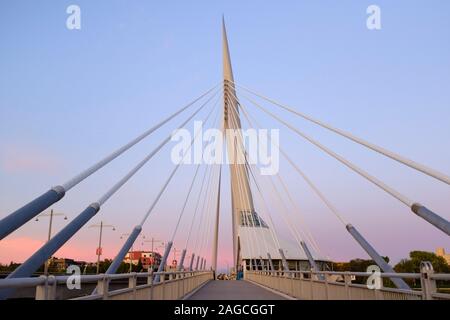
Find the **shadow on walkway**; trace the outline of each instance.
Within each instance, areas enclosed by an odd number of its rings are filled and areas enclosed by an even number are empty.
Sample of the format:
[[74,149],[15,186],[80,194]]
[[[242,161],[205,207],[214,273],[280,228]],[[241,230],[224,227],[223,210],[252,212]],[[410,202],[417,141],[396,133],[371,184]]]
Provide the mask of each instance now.
[[191,300],[286,300],[284,297],[259,286],[246,281],[211,281],[188,299]]

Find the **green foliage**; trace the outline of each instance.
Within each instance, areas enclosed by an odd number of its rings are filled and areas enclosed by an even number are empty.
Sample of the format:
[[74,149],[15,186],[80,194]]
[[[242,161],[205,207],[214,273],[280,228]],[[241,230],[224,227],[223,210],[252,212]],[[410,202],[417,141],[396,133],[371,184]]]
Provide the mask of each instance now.
[[4,273],[8,273],[12,272],[21,265],[20,263],[16,263],[11,261],[9,265],[4,265],[0,264],[0,272]]
[[129,273],[130,271],[130,264],[128,263],[122,262],[118,268],[116,273],[119,274]]
[[410,253],[410,259],[404,259],[399,262],[394,268],[396,272],[409,273],[420,273],[420,266],[421,262],[427,261],[431,262],[436,273],[450,273],[450,267],[447,263],[443,257],[440,257],[433,253],[421,251],[414,251]]
[[143,270],[143,265],[141,260],[139,259],[138,263],[135,267],[133,264],[133,272],[142,272]]
[[[431,262],[435,273],[450,273],[450,267],[447,263],[443,257],[440,257],[433,253],[421,251],[414,251],[410,253],[410,259],[404,259],[399,262],[394,268],[395,271],[399,273],[420,273],[420,266],[422,262],[427,261]],[[412,287],[420,287],[420,281],[415,279],[407,279],[406,282]]]

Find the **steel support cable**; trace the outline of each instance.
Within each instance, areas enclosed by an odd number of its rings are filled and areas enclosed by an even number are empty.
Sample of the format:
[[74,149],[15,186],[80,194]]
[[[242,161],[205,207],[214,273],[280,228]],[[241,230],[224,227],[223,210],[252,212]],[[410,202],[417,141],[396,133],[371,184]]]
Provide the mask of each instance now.
[[[204,231],[201,235],[199,243],[199,247],[198,251],[201,257],[201,258],[206,259],[205,246],[210,233],[211,217],[210,208],[212,195],[210,195],[207,200],[206,208],[205,211],[206,215],[204,221]],[[214,174],[213,175],[211,184],[213,184]]]
[[[202,206],[198,224],[198,229],[201,232],[204,232],[201,227],[203,226],[204,222],[204,217],[205,207],[207,200],[207,195],[210,189],[212,173],[213,173],[213,169],[211,169],[209,173],[209,175],[206,187],[204,194],[204,200]],[[199,246],[200,236],[203,236],[203,233],[201,235],[199,234],[196,235],[196,238],[193,252],[197,252],[198,246]]]
[[[179,163],[174,169],[171,175],[164,186],[157,198],[155,202],[150,208],[141,223],[142,227],[144,225],[149,216],[153,210],[162,194],[170,183],[173,177],[182,164],[183,163]],[[188,152],[190,152],[191,148],[198,136],[201,132],[199,130],[196,134],[195,132],[195,137],[193,138],[191,143],[187,151]],[[206,122],[208,120],[214,110],[216,106],[214,106],[209,113],[206,118]],[[183,157],[182,161],[184,161],[186,154],[184,154]]]
[[183,215],[185,211],[190,198],[190,196],[192,193],[194,185],[195,185],[196,179],[199,173],[201,165],[199,163],[196,168],[196,170],[189,188],[183,205],[178,219],[176,225],[174,232],[172,234],[171,241],[173,242],[175,238],[181,222]]
[[277,248],[280,248],[280,244],[278,236],[278,233],[275,226],[271,212],[259,185],[255,178],[253,174],[253,172],[252,171],[250,176],[251,176],[260,197],[263,203],[263,205],[265,209],[265,214],[266,218],[270,218],[266,221],[270,222],[271,226],[270,230],[272,230],[271,234],[272,234],[273,241]]
[[[177,223],[172,236],[171,241],[173,242],[175,238],[187,206],[190,196],[192,193],[195,182],[199,172],[200,166],[200,164],[198,164],[192,181],[181,211],[178,218]],[[214,106],[214,108],[216,107],[219,100],[217,100]],[[216,118],[213,123],[215,123],[217,119],[217,115]],[[220,114],[220,113],[221,112],[217,113]]]
[[[211,193],[210,197],[208,199],[206,208],[207,212],[211,212],[207,217],[206,228],[206,232],[202,238],[200,249],[202,253],[207,249],[209,242],[212,229],[211,225],[216,215],[215,211],[211,209],[211,206],[214,206],[217,195],[218,190],[214,189]],[[212,175],[210,189],[217,185],[220,175],[220,165],[214,165],[215,170]],[[206,258],[207,253],[205,253]]]
[[[293,207],[298,213],[301,213],[301,211],[294,201],[292,196],[287,186],[283,180],[282,176],[278,172],[277,176]],[[256,122],[256,128],[261,128],[261,127],[257,120],[252,117],[247,112],[245,108],[238,102],[236,97],[234,97],[235,101],[240,105],[244,115],[247,121],[250,126],[254,127],[253,121],[255,124]],[[318,253],[321,253],[321,251],[313,236],[307,227],[304,235],[305,235]],[[276,144],[272,142],[272,141],[269,135],[268,140],[268,141],[275,146],[279,148]],[[306,223],[301,215],[299,215],[302,221],[306,228]],[[252,121],[250,118],[254,119]]]
[[199,97],[158,124],[145,132],[103,159],[65,183],[61,185],[52,188],[48,191],[7,216],[0,220],[0,240],[7,236],[18,228],[55,203],[61,200],[67,192],[96,172],[131,148],[183,112],[200,100],[216,89],[221,84],[219,84],[214,87],[203,94]]
[[[281,146],[272,141],[272,142],[280,151],[282,155],[289,163],[294,169],[305,181],[316,194],[322,201],[338,219],[344,226],[348,224],[342,216],[337,209],[323,194],[315,185],[304,172],[300,169],[288,155],[281,147]],[[241,103],[241,109],[244,110],[246,109]],[[253,121],[257,121],[253,116],[252,119]],[[248,112],[245,113],[251,117]]]
[[[212,213],[209,215],[207,215],[206,228],[206,232],[202,235],[200,243],[200,247],[199,249],[202,255],[203,253],[204,255],[204,250],[206,250],[205,246],[207,246],[211,229],[210,226],[212,217]],[[215,190],[208,198],[206,205],[206,212],[210,212],[210,207],[215,198],[214,195]],[[210,183],[208,187],[208,190],[213,187],[215,183],[214,179],[216,179],[215,175],[216,175],[214,171],[212,171],[213,173],[212,172]],[[214,122],[215,124],[219,118],[217,117]],[[213,165],[216,169],[217,167]],[[206,255],[203,257],[206,258]]]
[[[326,205],[335,216],[343,223],[347,230],[351,235],[366,252],[384,272],[389,273],[395,273],[391,266],[387,264],[384,260],[378,253],[370,244],[357,230],[353,225],[347,224],[337,210],[328,200],[321,192],[303,172],[298,167],[283,150],[280,146],[274,143],[278,147],[280,151],[286,159],[308,184],[315,192]],[[400,278],[390,278],[395,284],[398,288],[410,290],[409,286]],[[242,105],[241,106],[242,109],[246,109]]]
[[187,250],[192,234],[194,224],[200,202],[201,197],[205,184],[206,178],[208,175],[210,167],[209,166],[205,166],[205,169],[202,180],[201,187],[198,194],[196,205],[194,210],[194,214],[191,221],[191,225],[189,230],[188,235],[186,242],[185,249]]
[[[205,232],[204,237],[201,242],[200,252],[202,252],[202,256],[206,259],[207,254],[206,250],[208,246],[211,232],[212,228],[211,227],[212,222],[215,215],[213,210],[211,210],[211,207],[214,203],[214,193],[212,193],[208,200],[207,210],[206,213],[210,212],[207,216],[207,221],[206,226],[207,224],[206,230],[206,234]],[[215,182],[211,185],[215,186],[217,181],[212,180]]]
[[[195,208],[188,234],[187,238],[186,239],[186,243],[184,249],[187,253],[189,243],[191,238],[194,224],[196,218],[203,189],[205,186],[205,181],[209,171],[209,166],[205,166],[205,168],[202,179],[201,180],[201,184],[197,199]],[[195,252],[193,249],[191,256],[189,257],[190,261],[190,263],[189,270],[192,271],[193,269],[193,265],[195,257]]]
[[266,215],[269,217],[268,222],[270,221],[271,226],[272,224],[272,228],[270,228],[272,237],[275,245],[276,245],[277,248],[280,248],[280,245],[276,230],[275,225],[272,218],[272,215],[267,204],[260,188],[254,176],[252,174],[252,177],[261,199],[263,201],[263,205],[266,210]]
[[[119,252],[108,269],[107,274],[115,273],[123,260],[126,254],[131,247],[134,243],[136,239],[141,232],[143,227],[164,193],[183,162],[187,154],[191,149],[193,144],[197,137],[200,132],[197,132],[191,142],[186,154],[184,154],[181,163],[177,164],[171,173],[169,177],[165,183],[152,203],[150,207],[146,213],[140,224],[136,226]],[[164,255],[163,259],[167,259],[168,254],[172,245],[172,242],[169,242]],[[208,114],[205,120],[206,121],[208,120],[215,108],[215,105]],[[213,99],[215,95],[208,100],[202,108],[207,104]],[[194,114],[188,122],[196,115]],[[183,127],[187,124],[185,124],[180,127]],[[169,141],[171,137],[170,135]]]
[[[102,205],[148,162],[153,156],[159,152],[170,139],[170,137],[164,141],[142,161],[123,178],[108,191],[104,196],[100,198],[98,202],[94,203],[89,206],[65,227],[50,240],[38,250],[19,267],[7,277],[10,278],[29,277],[34,272],[51,256],[60,248],[79,230],[93,217],[100,211]],[[180,127],[183,127],[204,108],[215,95],[214,95],[191,115]],[[0,291],[0,298],[6,297],[13,291]]]
[[[253,224],[254,226],[255,222],[252,216],[252,223],[250,223],[249,218],[247,215],[247,212],[244,212],[242,216],[243,216],[244,220],[246,220],[247,228],[248,231],[249,229],[249,235],[251,239],[252,237],[252,232],[253,230],[253,235],[255,238],[255,232],[256,232],[253,228]],[[238,183],[239,195],[241,199],[242,203],[245,203],[245,199],[243,199],[243,187],[241,186],[240,179],[240,170],[238,170],[237,173],[238,179]],[[250,256],[250,261],[252,261],[251,255],[252,256],[256,256],[256,254],[254,254],[255,250],[252,241],[249,241],[248,248],[249,248]],[[249,199],[248,201],[247,199],[248,203],[249,205]],[[249,207],[249,206],[250,205],[246,206]],[[257,241],[254,242],[257,243]],[[248,195],[247,198],[248,200]]]
[[[238,177],[238,181],[239,195],[241,196],[241,200],[243,203],[247,202],[247,207],[250,207],[250,198],[249,196],[245,191],[246,199],[242,199],[243,195],[242,197],[244,187],[240,185],[241,178],[240,174],[240,170],[237,170]],[[250,234],[250,238],[252,236],[252,232],[251,231],[253,231],[253,237],[256,241],[255,242],[256,246],[258,246],[258,251],[260,250],[259,245],[258,238],[256,234],[256,230],[252,228],[252,227],[248,222],[248,218],[246,213],[244,216],[247,220],[247,224],[249,229],[251,228]],[[237,123],[236,115],[234,115],[238,112],[235,110],[235,112],[231,112],[232,116],[230,118],[233,122],[234,120],[234,124],[238,129],[239,125]],[[245,154],[245,149],[242,139],[239,139],[240,141],[241,146],[242,150]],[[267,253],[268,251],[268,247],[266,241],[265,243],[265,238],[263,235],[263,237],[266,247]],[[254,251],[252,243],[250,241],[250,247],[251,245],[252,249],[248,251]],[[246,159],[246,153],[244,156],[246,163],[248,163]],[[253,224],[255,224],[254,218],[252,217]],[[238,148],[234,147],[234,151]],[[241,135],[239,135],[239,138],[241,138]],[[236,159],[236,155],[234,158]],[[261,227],[261,222],[260,225]]]
[[[251,207],[250,206],[250,201],[248,193],[243,191],[244,187],[241,185],[241,181],[240,170],[236,170],[237,176],[237,182],[238,196],[241,204],[247,203],[247,208]],[[242,223],[246,223],[250,238],[252,237],[252,233],[250,229],[252,227],[249,222],[248,216],[246,211],[241,213]],[[247,248],[250,255],[250,267],[252,267],[252,258],[254,250],[252,241],[251,240],[244,244]],[[236,110],[228,113],[231,113],[230,121],[234,121],[234,126],[239,129],[240,125],[237,122],[235,114]],[[234,141],[234,145],[232,149],[227,152],[233,152],[234,150],[233,161],[237,161],[236,149],[237,151],[236,145],[236,141]],[[229,103],[230,101],[229,97],[227,92],[226,94],[226,98]],[[240,140],[242,145],[241,137],[242,136],[238,135],[238,140]],[[244,199],[244,192],[246,196],[246,199]],[[239,225],[242,224],[238,221]],[[243,227],[242,225],[238,227]],[[240,208],[241,210],[244,208]],[[256,231],[252,229],[255,232]]]
[[322,127],[348,139],[372,150],[420,172],[443,182],[449,185],[450,183],[450,177],[447,175],[436,170],[402,156],[396,153],[357,137],[350,133],[332,126],[319,120],[309,116],[292,108],[277,102],[245,87],[235,83],[236,86],[277,106],[306,120],[316,124]]
[[[250,116],[247,112],[245,107],[238,101],[236,96],[233,94],[232,98],[236,101],[235,102],[241,106],[241,109],[250,126],[253,126],[251,119],[250,121]],[[320,252],[320,249],[315,245],[315,241],[312,235],[310,235],[309,238],[310,241],[318,252]],[[278,148],[281,148],[273,142],[269,136],[268,138],[269,142],[274,145]],[[255,119],[253,118],[254,121],[257,125],[257,127],[261,127]],[[290,195],[289,191],[287,190],[286,186],[284,186],[286,191],[287,191],[288,195]],[[278,174],[279,179],[281,179],[280,175]],[[298,214],[299,213],[302,211],[298,210]],[[292,199],[291,198],[292,203],[294,203]]]
[[[282,215],[284,222],[286,223],[298,245],[300,252],[303,251],[310,264],[311,270],[318,270],[317,265],[305,241],[296,228],[294,222],[290,218],[288,214],[288,209],[281,196],[274,182],[272,177],[270,177],[271,183],[273,188],[279,199],[286,211],[286,213]],[[323,274],[319,278],[323,279]]]
[[[189,153],[191,151],[192,147],[199,136],[199,135],[203,133],[199,129],[195,134],[187,151],[183,156],[180,163],[177,165],[168,181],[161,191],[156,200],[155,205],[158,200],[162,195],[172,179],[176,172],[182,165],[183,164],[186,157]],[[167,260],[170,254],[173,244],[173,240],[167,244],[162,260],[158,269],[158,272],[162,272],[167,264]],[[208,121],[212,113],[215,109],[217,105],[217,102],[213,107],[211,111],[208,115],[204,122],[205,123]],[[156,274],[155,281],[157,284],[160,280],[160,276]],[[149,214],[148,212],[147,217]]]
[[[295,225],[288,215],[288,208],[286,205],[274,183],[274,182],[271,176],[270,182],[271,180],[272,187],[277,195],[278,198],[284,208],[286,212],[283,212],[283,219],[285,223],[288,227],[291,233],[294,238],[298,243],[299,246],[303,251],[301,243],[303,240],[304,233],[302,237],[298,231],[295,227]],[[250,119],[249,119],[245,109],[244,109],[241,104],[241,110],[243,111],[244,115],[251,126],[251,124]],[[247,166],[249,166],[248,162],[247,161]],[[278,173],[278,178],[281,178],[280,177]],[[238,103],[236,99],[235,97],[235,101]],[[269,137],[269,141],[271,142]]]
[[207,221],[208,217],[207,213],[209,202],[211,198],[210,191],[214,174],[214,168],[212,168],[210,174],[206,190],[205,189],[204,200],[202,206],[199,224],[199,230],[201,231],[197,236],[195,246],[195,251],[202,255],[202,248],[203,240],[207,231]]
[[[244,193],[246,194],[248,193],[244,192],[243,187],[241,184],[241,181],[240,170],[237,170],[237,178],[238,182],[237,185],[239,192],[240,203],[246,204],[245,203],[247,202],[247,208],[250,207],[250,203],[249,199],[247,194],[247,196],[247,200],[244,199]],[[249,229],[253,226],[250,224],[248,219],[247,212],[242,212],[242,216],[246,222],[249,232],[250,238],[251,236],[251,229]],[[250,240],[248,245],[247,243],[248,249],[249,247],[250,256],[252,256],[254,251],[253,244]],[[234,150],[236,150],[236,147],[234,147]],[[236,159],[236,157],[233,158]],[[241,210],[243,209],[242,207]],[[251,257],[250,260],[251,262]]]
[[[216,209],[213,239],[211,255],[211,269],[215,273],[217,270],[218,257],[219,237],[218,238],[220,227],[220,217],[221,197],[222,191],[221,193],[222,179],[222,162],[219,165],[219,178],[217,188],[215,208]],[[223,136],[223,125],[221,128],[222,138]],[[223,160],[223,153],[221,153],[221,160]]]
[[439,229],[448,235],[450,235],[450,222],[430,210],[421,204],[412,201],[408,198],[394,189],[390,187],[380,180],[369,174],[365,171],[331,150],[309,136],[294,127],[251,99],[243,95],[247,100],[266,113],[299,135],[346,166],[383,190],[410,208],[414,213]]
[[209,231],[209,215],[208,215],[211,199],[213,196],[210,192],[211,186],[215,183],[213,183],[215,172],[215,167],[213,167],[211,171],[210,179],[208,182],[208,186],[207,191],[205,194],[204,203],[203,201],[202,210],[201,217],[202,217],[200,226],[199,227],[202,231],[199,235],[197,243],[195,248],[197,249],[197,245],[198,247],[198,253],[202,255],[203,255],[203,251],[204,241],[207,236],[207,232]]
[[[281,175],[277,175],[279,181],[282,186],[284,191],[288,197],[289,201],[296,212],[301,212],[300,208],[298,206],[293,199],[292,195],[289,190],[286,184]],[[305,228],[304,234],[309,241],[312,245],[314,249],[315,250],[322,255],[324,255],[323,254],[314,237],[310,231],[309,228]],[[306,225],[304,218],[300,216],[301,224]]]

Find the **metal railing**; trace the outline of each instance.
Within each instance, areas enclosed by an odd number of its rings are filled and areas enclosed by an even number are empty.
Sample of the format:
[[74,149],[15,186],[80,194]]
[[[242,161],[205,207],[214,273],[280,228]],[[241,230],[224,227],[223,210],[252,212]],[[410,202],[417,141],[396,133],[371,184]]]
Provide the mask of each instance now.
[[[55,300],[57,296],[57,291],[62,285],[67,286],[69,282],[74,283],[78,282],[81,287],[87,284],[96,284],[96,293],[73,298],[73,300],[176,300],[181,299],[207,282],[213,279],[213,271],[203,271],[187,272],[182,271],[178,272],[157,272],[118,274],[109,275],[105,274],[93,275],[68,276],[43,276],[31,278],[0,279],[0,289],[15,289],[36,288],[35,297],[36,300]],[[111,281],[126,280],[129,282],[127,287],[114,290],[110,290]],[[137,284],[139,279],[146,279],[146,283],[141,285]],[[155,283],[154,279],[159,276],[160,281]],[[72,290],[76,292],[77,288]]]
[[245,279],[301,300],[450,300],[450,294],[444,293],[439,293],[436,285],[436,281],[450,281],[450,274],[435,274],[430,264],[426,264],[422,266],[421,273],[388,273],[379,273],[380,279],[391,278],[414,279],[420,280],[421,286],[420,290],[406,290],[383,287],[381,280],[379,288],[371,288],[367,285],[352,283],[352,278],[359,277],[367,278],[373,276],[373,273],[350,272],[300,271],[245,271]]

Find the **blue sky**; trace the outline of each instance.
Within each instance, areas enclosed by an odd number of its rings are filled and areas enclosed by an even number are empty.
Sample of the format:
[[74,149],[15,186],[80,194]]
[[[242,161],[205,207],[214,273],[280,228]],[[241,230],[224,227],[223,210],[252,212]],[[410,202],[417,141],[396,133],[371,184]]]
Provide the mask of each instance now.
[[[0,7],[0,218],[53,185],[63,182],[221,81],[221,15],[225,14],[236,81],[316,117],[448,174],[450,170],[450,41],[450,3],[446,1],[230,1],[2,1]],[[408,209],[283,128],[280,142],[341,210],[380,251],[396,260],[406,256],[411,249],[433,250],[439,246],[450,247],[447,237],[410,213]],[[316,138],[398,189],[449,219],[449,187],[293,117],[280,113]],[[128,232],[140,219],[171,169],[167,149],[111,200],[93,222],[102,219],[119,226],[120,232]],[[338,260],[365,256],[337,221],[291,171],[285,162],[281,170],[298,199],[310,228],[325,253]],[[76,189],[54,208],[73,217],[98,197],[182,120],[173,123]],[[170,197],[165,197],[144,233],[164,239],[194,171],[187,167],[177,178]],[[31,222],[9,237],[9,241],[21,238],[39,242],[45,239],[45,224]],[[95,258],[94,232],[86,228],[68,244]],[[366,9],[372,3],[381,7],[382,31],[369,31],[366,27]],[[72,3],[81,7],[81,31],[71,31],[66,28],[66,9]],[[221,249],[230,252],[230,211],[227,202],[223,207]],[[121,242],[118,234],[107,234],[106,255],[113,256]],[[0,262],[7,262],[13,244],[1,244]],[[253,113],[269,128],[280,127],[253,108]],[[222,265],[231,260],[229,256],[220,261]]]

